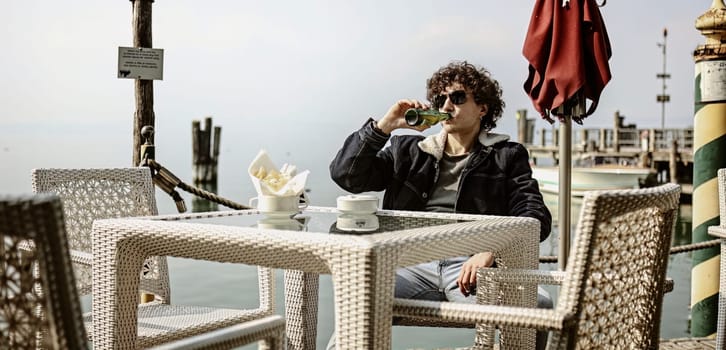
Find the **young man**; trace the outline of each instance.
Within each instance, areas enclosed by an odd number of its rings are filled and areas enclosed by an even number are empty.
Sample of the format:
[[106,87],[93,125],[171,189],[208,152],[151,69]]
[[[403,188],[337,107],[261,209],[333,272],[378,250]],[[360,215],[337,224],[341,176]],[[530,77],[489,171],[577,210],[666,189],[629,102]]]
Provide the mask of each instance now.
[[[385,191],[382,206],[386,209],[432,211],[533,217],[541,222],[540,242],[547,238],[551,230],[551,214],[545,205],[536,180],[532,178],[528,152],[521,144],[510,142],[508,136],[490,132],[502,115],[504,103],[500,86],[487,70],[465,62],[451,63],[435,72],[427,82],[427,99],[432,102],[430,107],[451,114],[452,118],[442,122],[442,132],[432,136],[412,135],[390,136],[394,130],[406,128],[422,131],[430,126],[411,127],[405,122],[404,113],[408,108],[428,108],[426,104],[413,99],[398,100],[379,120],[369,119],[362,128],[350,135],[331,163],[330,168],[331,178],[348,192]],[[490,252],[482,252],[472,256],[447,259],[399,269],[396,276],[395,297],[442,301],[476,302],[472,294],[476,285],[476,269],[493,265],[494,257]],[[543,299],[539,305],[547,306]]]

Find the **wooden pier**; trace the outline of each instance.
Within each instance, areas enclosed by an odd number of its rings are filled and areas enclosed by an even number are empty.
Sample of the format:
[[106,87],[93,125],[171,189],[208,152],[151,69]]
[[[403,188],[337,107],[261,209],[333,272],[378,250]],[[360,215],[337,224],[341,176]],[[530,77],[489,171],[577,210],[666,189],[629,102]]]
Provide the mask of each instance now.
[[[611,164],[648,167],[656,170],[655,184],[670,182],[682,184],[682,195],[689,197],[692,193],[693,157],[693,128],[672,129],[650,128],[639,128],[634,124],[624,124],[624,116],[615,111],[613,128],[580,128],[576,124],[573,128],[572,157],[574,164],[591,164],[595,159],[600,164]],[[557,165],[559,155],[559,131],[555,124],[549,129],[534,130],[534,119],[526,119],[526,110],[521,110],[517,112],[518,128],[518,141],[526,146],[529,151],[532,162],[536,164],[548,161]]]

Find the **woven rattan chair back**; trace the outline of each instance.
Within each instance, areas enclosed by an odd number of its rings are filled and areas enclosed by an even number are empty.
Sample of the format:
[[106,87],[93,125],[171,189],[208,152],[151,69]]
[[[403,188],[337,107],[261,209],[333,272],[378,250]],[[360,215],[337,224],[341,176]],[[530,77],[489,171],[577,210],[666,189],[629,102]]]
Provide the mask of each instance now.
[[[722,237],[720,247],[720,279],[718,301],[718,313],[716,333],[716,340],[709,337],[688,337],[667,339],[663,339],[660,344],[660,349],[665,350],[706,349],[726,349],[726,242]],[[718,178],[719,222],[719,227],[726,227],[726,168],[722,168],[717,171]]]
[[[79,290],[82,295],[91,293],[91,236],[93,221],[99,219],[156,215],[157,210],[150,168],[138,167],[136,168],[82,169],[33,169],[32,174],[32,187],[34,192],[39,193],[51,192],[56,194],[62,199],[70,247],[75,261],[74,268]],[[168,270],[166,259],[162,257],[154,257],[146,260],[141,276],[140,291],[153,294],[162,302],[169,303],[169,292]]]
[[[60,199],[53,195],[0,196],[0,306],[0,349],[87,349],[86,336],[77,292],[72,270]],[[33,242],[29,251],[27,241]]]
[[603,348],[624,349],[640,348],[644,349],[657,348],[658,342],[664,283],[672,234],[679,202],[680,186],[673,184],[667,184],[658,187],[634,190],[589,192],[584,197],[574,242],[569,255],[565,279],[561,288],[557,308],[561,312],[572,315],[570,324],[561,332],[554,332],[551,342],[552,348],[586,349]]
[[[726,244],[722,238],[720,252],[720,287],[718,311],[716,344],[717,348],[722,349],[726,348]],[[718,170],[717,174],[718,178],[719,206],[719,226],[726,227],[726,167]]]

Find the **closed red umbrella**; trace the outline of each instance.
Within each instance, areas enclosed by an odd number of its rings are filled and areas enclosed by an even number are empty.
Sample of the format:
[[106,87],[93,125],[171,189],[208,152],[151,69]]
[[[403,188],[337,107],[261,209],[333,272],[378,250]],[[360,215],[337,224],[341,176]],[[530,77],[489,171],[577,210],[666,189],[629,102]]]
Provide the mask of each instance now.
[[[530,97],[536,110],[548,121],[553,122],[553,115],[561,121],[559,157],[560,177],[559,206],[560,268],[564,269],[564,263],[569,252],[571,161],[571,120],[581,123],[583,119],[595,111],[602,91],[611,78],[608,61],[611,56],[611,48],[605,25],[599,10],[599,5],[593,0],[536,0],[522,53],[529,62],[529,75],[524,84],[524,89]],[[586,100],[590,100],[590,106],[586,108]]]
[[597,4],[594,0],[537,0],[534,7],[523,49],[523,54],[529,63],[529,74],[524,86],[525,91],[529,94],[537,111],[545,118],[550,119],[550,113],[581,90],[585,98],[590,100],[591,104],[586,113],[570,116],[578,120],[594,112],[603,89],[611,77],[608,61],[611,56],[611,47],[605,26]]

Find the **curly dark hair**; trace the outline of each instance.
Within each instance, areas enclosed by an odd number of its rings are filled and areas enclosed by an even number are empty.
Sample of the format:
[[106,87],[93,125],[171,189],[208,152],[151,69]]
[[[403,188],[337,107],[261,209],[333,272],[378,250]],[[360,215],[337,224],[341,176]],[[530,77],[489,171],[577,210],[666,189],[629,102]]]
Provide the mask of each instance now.
[[465,61],[454,61],[436,71],[431,78],[427,80],[427,99],[432,102],[435,96],[445,91],[445,89],[454,83],[459,83],[467,90],[471,92],[476,103],[488,106],[487,113],[481,120],[481,128],[488,131],[496,127],[496,122],[501,118],[505,104],[502,98],[502,90],[498,82],[492,78],[490,72],[484,68],[478,67]]

